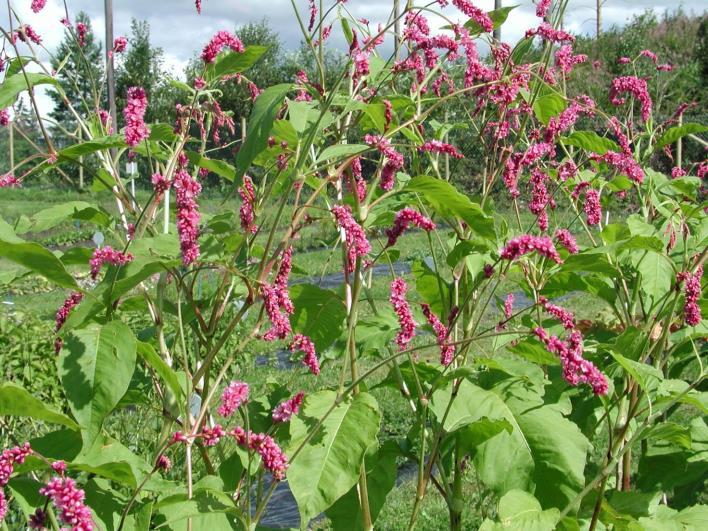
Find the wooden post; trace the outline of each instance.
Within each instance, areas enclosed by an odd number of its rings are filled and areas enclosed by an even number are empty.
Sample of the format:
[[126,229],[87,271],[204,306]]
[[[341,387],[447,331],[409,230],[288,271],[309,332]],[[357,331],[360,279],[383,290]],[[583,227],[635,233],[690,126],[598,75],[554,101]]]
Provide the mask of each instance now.
[[394,59],[398,61],[401,37],[400,16],[400,9],[399,0],[393,0],[394,12]]
[[601,13],[602,4],[603,0],[596,0],[596,38],[600,38],[599,37],[601,33],[601,26],[602,22]]
[[115,86],[114,63],[112,50],[114,38],[113,37],[113,7],[112,9],[113,0],[104,0],[105,20],[106,20],[105,31],[106,73],[106,78],[108,90],[109,110],[113,124],[114,130],[118,131],[115,90]]

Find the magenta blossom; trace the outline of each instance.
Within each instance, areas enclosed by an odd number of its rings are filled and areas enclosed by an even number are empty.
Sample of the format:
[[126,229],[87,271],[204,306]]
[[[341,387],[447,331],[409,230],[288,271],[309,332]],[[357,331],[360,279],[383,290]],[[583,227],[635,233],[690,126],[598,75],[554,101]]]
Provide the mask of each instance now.
[[239,446],[246,447],[257,452],[261,457],[264,468],[270,472],[275,480],[280,481],[284,479],[288,466],[288,458],[273,439],[269,435],[251,432],[247,432],[241,427],[236,427],[231,433]]
[[49,497],[52,501],[57,511],[59,519],[61,522],[71,527],[72,531],[93,531],[94,527],[91,511],[84,503],[85,494],[83,490],[78,488],[74,480],[70,478],[66,478],[54,477],[43,487],[39,491],[41,495]]
[[223,30],[216,33],[202,51],[201,57],[204,63],[213,63],[218,55],[223,49],[229,47],[233,52],[242,53],[246,50],[243,44],[233,33]]
[[198,243],[200,215],[196,199],[201,191],[201,186],[186,170],[182,169],[176,172],[173,183],[175,189],[177,212],[176,217],[183,264],[188,266],[200,257],[200,248]]
[[393,246],[401,235],[406,231],[411,224],[428,232],[434,230],[436,226],[434,222],[412,208],[406,207],[397,213],[392,227],[386,230],[386,234],[388,238],[387,246]]
[[558,243],[565,247],[570,254],[575,254],[579,251],[577,243],[575,237],[566,229],[557,229],[554,236]]
[[446,154],[452,157],[457,159],[464,158],[464,155],[457,150],[453,145],[436,140],[426,141],[418,150],[424,152],[429,152]]
[[559,264],[563,262],[552,241],[548,236],[544,236],[522,235],[510,240],[502,250],[499,256],[503,259],[510,260],[514,260],[524,255],[532,252],[536,252],[549,259]]
[[304,398],[304,392],[300,392],[289,399],[282,402],[273,410],[272,415],[273,421],[277,423],[288,422],[293,415],[297,415]]
[[320,367],[314,344],[309,337],[301,334],[295,334],[292,342],[289,348],[293,353],[301,351],[305,354],[302,361],[305,366],[309,368],[311,373],[316,376],[320,374]]
[[221,404],[217,411],[220,416],[225,417],[229,417],[242,405],[248,401],[249,393],[249,387],[246,382],[232,381],[224,390],[221,397]]
[[90,273],[92,280],[96,279],[103,265],[107,263],[116,266],[120,266],[125,265],[133,260],[133,255],[129,253],[125,253],[116,250],[109,246],[105,246],[95,250],[89,262],[90,268]]
[[443,366],[447,366],[453,361],[456,349],[455,345],[448,343],[448,329],[432,311],[429,305],[424,303],[421,306],[423,313],[436,335],[438,345],[440,348],[440,362]]
[[126,49],[128,42],[127,38],[124,36],[119,36],[114,40],[114,44],[113,49],[114,53],[123,53]]
[[398,318],[400,329],[396,336],[395,341],[400,350],[405,350],[415,335],[415,331],[416,325],[409,305],[406,299],[407,285],[403,278],[395,278],[391,284],[391,288],[390,301]]
[[125,131],[125,139],[128,146],[134,147],[148,137],[150,133],[149,129],[144,121],[144,117],[148,103],[145,91],[142,87],[130,87],[127,92],[127,104],[123,111],[126,124]]
[[46,5],[46,1],[48,0],[32,0],[31,6],[31,10],[35,13],[39,13]]
[[679,282],[685,282],[685,294],[684,317],[686,323],[690,326],[697,326],[702,321],[701,309],[698,301],[701,295],[701,281],[703,273],[703,266],[701,265],[696,269],[694,273],[679,273],[678,278]]
[[347,269],[350,273],[354,271],[357,257],[364,258],[371,250],[371,246],[362,227],[354,219],[350,207],[346,205],[336,205],[332,207],[331,211],[335,218],[338,226],[344,230],[347,248]]
[[652,101],[649,95],[647,84],[645,80],[632,76],[622,76],[613,79],[610,87],[609,99],[612,104],[616,106],[622,105],[626,102],[626,98],[621,96],[622,93],[630,93],[634,98],[640,102],[641,106],[641,114],[644,121],[648,121],[652,111]]

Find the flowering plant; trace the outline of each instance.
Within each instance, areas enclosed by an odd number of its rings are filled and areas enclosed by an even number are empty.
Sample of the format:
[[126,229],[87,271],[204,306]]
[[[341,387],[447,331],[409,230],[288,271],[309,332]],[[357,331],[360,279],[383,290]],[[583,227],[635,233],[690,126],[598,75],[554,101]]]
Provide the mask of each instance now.
[[[58,150],[46,132],[41,164],[33,157],[2,178],[2,187],[19,186],[37,175],[93,156],[101,164],[94,181],[114,194],[115,211],[88,202],[72,203],[16,222],[0,224],[0,255],[69,292],[56,315],[56,361],[66,400],[61,410],[45,404],[11,381],[0,386],[0,415],[24,419],[33,428],[8,432],[16,441],[0,458],[0,518],[22,518],[33,528],[111,529],[192,528],[257,529],[278,486],[286,481],[296,501],[302,527],[324,512],[336,528],[372,529],[394,485],[397,463],[409,460],[417,472],[407,525],[414,529],[426,496],[440,496],[448,507],[450,529],[461,529],[466,510],[478,510],[465,497],[465,485],[473,483],[493,497],[497,511],[483,511],[482,529],[699,526],[707,511],[695,498],[705,474],[704,309],[702,274],[706,256],[705,163],[682,166],[669,178],[648,166],[651,155],[702,129],[654,118],[648,82],[633,75],[618,77],[608,88],[613,109],[600,109],[587,95],[566,93],[564,79],[578,72],[587,58],[572,54],[573,36],[558,28],[567,2],[538,2],[538,24],[514,47],[489,38],[511,8],[486,13],[468,0],[452,0],[455,15],[438,34],[431,30],[425,14],[432,8],[410,4],[379,28],[351,17],[343,1],[324,11],[311,1],[309,18],[294,10],[314,59],[315,71],[299,73],[293,83],[257,88],[246,76],[263,51],[221,30],[203,48],[199,75],[182,90],[174,124],[144,122],[150,98],[140,86],[128,90],[122,131],[103,108],[73,109],[83,138]],[[25,90],[36,110],[35,86],[58,83],[35,56],[42,38],[26,23],[2,29],[6,40],[0,100],[10,105]],[[239,374],[254,344],[284,346],[318,382],[311,393],[277,384],[260,394]],[[292,282],[298,240],[317,224],[341,250],[341,289]],[[26,238],[39,219],[46,226],[80,218],[109,234],[111,245],[56,254]],[[210,156],[222,130],[234,128],[234,117],[219,105],[220,87],[227,83],[250,83],[254,106],[233,162]],[[486,149],[479,196],[459,192],[451,163],[465,155],[447,137],[454,125],[464,125]],[[112,415],[136,404],[148,405],[156,436],[148,447],[129,447],[110,426]],[[381,422],[388,405],[375,400],[375,387],[400,391],[413,420],[406,436],[381,444]],[[212,215],[200,211],[202,184],[210,172],[222,179],[241,203]],[[144,201],[134,196],[119,175],[120,161],[139,157],[150,163],[152,190]],[[430,260],[414,262],[408,282],[394,268],[404,234],[424,234]],[[327,72],[322,50],[337,21],[350,47],[342,72]],[[564,302],[579,297],[596,300],[608,313],[607,321],[578,319]],[[465,124],[443,124],[435,119],[450,101],[465,108]],[[390,292],[379,298],[371,287],[374,270],[391,267]],[[600,132],[575,128],[588,115],[603,122]],[[86,31],[65,22],[80,49]],[[525,62],[535,42],[541,46],[542,60]],[[478,41],[491,45],[490,62],[479,57]],[[610,220],[620,203],[632,214]],[[148,382],[148,391],[136,391],[141,377]],[[507,218],[494,202],[509,205]],[[393,39],[393,57],[383,53]],[[325,368],[336,376],[325,384]],[[136,327],[136,315],[150,322]]]

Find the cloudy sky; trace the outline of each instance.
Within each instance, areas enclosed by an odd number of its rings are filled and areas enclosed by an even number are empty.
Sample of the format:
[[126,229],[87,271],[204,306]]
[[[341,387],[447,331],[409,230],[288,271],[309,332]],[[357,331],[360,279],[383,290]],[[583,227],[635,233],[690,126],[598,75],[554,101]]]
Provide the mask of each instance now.
[[[270,24],[280,35],[287,48],[296,48],[301,40],[300,30],[294,18],[290,0],[202,0],[203,7],[201,17],[196,13],[193,0],[114,0],[114,35],[129,35],[131,18],[147,20],[151,27],[151,35],[153,44],[163,48],[167,67],[177,74],[181,72],[185,63],[200,50],[214,32],[221,29],[233,29],[248,22],[267,18]],[[64,29],[59,22],[64,13],[63,0],[48,0],[45,8],[40,14],[33,14],[30,9],[31,0],[10,0],[23,21],[30,24],[41,34],[48,49],[54,49],[62,38]],[[602,14],[603,26],[622,25],[634,15],[650,9],[658,13],[677,8],[680,2],[653,0],[604,0]],[[514,41],[521,37],[526,28],[539,24],[531,0],[502,0],[502,6],[520,4],[511,14],[503,29],[502,40]],[[570,0],[565,20],[565,28],[575,33],[593,33],[595,24],[595,0]],[[389,15],[392,3],[388,0],[349,0],[346,6],[355,16],[369,19],[372,23],[385,22]],[[71,18],[81,9],[89,14],[95,33],[103,39],[105,24],[103,0],[66,0]],[[702,13],[705,9],[705,0],[685,0],[680,3],[687,12]],[[331,40],[333,46],[344,46],[341,31],[334,30]],[[474,4],[486,10],[493,9],[494,0],[476,0]],[[307,0],[294,0],[304,17],[307,17]],[[445,13],[454,19],[465,20],[455,8],[446,8]],[[6,16],[0,18],[5,28],[8,20]]]

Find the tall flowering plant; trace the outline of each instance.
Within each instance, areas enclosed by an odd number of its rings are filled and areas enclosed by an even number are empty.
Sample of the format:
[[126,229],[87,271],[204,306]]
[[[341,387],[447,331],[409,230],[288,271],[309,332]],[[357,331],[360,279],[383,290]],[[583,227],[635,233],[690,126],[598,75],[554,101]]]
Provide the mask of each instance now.
[[[46,352],[63,384],[65,403],[57,409],[9,381],[0,386],[0,414],[23,420],[4,432],[9,442],[0,459],[0,517],[35,528],[118,529],[238,527],[256,530],[278,485],[287,480],[303,527],[324,512],[336,528],[373,530],[395,482],[396,464],[408,460],[415,470],[415,492],[404,527],[415,529],[427,497],[440,496],[448,508],[450,529],[463,529],[470,513],[480,516],[482,529],[698,526],[706,517],[695,496],[705,471],[704,314],[703,268],[706,257],[705,163],[681,166],[669,177],[650,168],[651,155],[702,129],[654,117],[649,82],[627,73],[607,86],[612,109],[600,109],[587,95],[565,93],[566,76],[585,75],[585,56],[573,55],[573,36],[559,28],[567,2],[537,2],[535,26],[514,46],[490,38],[512,8],[487,13],[469,0],[438,1],[431,6],[409,4],[380,27],[350,16],[346,3],[293,10],[314,60],[313,72],[299,72],[291,84],[257,87],[247,77],[264,49],[244,46],[235,34],[220,30],[204,46],[198,75],[175,103],[176,123],[144,123],[149,97],[141,87],[129,88],[121,131],[96,100],[77,109],[64,97],[81,130],[74,145],[57,150],[37,111],[45,140],[38,156],[22,161],[0,181],[5,188],[29,184],[35,175],[78,163],[78,157],[96,157],[95,183],[113,194],[115,210],[85,202],[53,207],[51,223],[42,211],[0,229],[0,255],[68,292],[56,315],[56,353]],[[35,88],[45,83],[66,94],[36,56],[42,39],[26,22],[12,23],[4,32],[2,101],[10,105],[25,92],[36,111]],[[292,282],[297,243],[315,223],[329,232],[340,255],[341,290]],[[240,374],[256,344],[280,347],[302,362],[313,392],[280,385],[270,393]],[[38,219],[47,227],[68,219],[90,222],[109,235],[111,245],[54,253],[27,238]],[[233,130],[236,117],[219,103],[220,87],[229,83],[248,83],[255,104],[234,160],[216,160],[222,130]],[[471,197],[457,189],[453,162],[465,156],[446,134],[459,124],[484,145],[487,156],[479,172],[481,194]],[[156,435],[145,447],[128,446],[111,424],[120,409],[148,403]],[[399,390],[413,421],[406,436],[383,443],[381,422],[390,404],[377,402],[373,388]],[[210,172],[221,178],[241,204],[213,215],[202,212],[200,193]],[[150,194],[134,198],[119,176],[122,159],[145,158],[152,172]],[[412,230],[425,239],[429,259],[414,262],[407,279],[392,264]],[[338,27],[349,45],[344,69],[328,73],[322,50]],[[568,305],[577,299],[595,301],[607,311],[605,320],[580,319]],[[371,282],[379,264],[391,271],[390,293],[377,298]],[[453,104],[464,110],[465,123],[441,125],[442,110]],[[426,16],[437,9],[449,24],[435,33]],[[590,115],[603,124],[600,130],[578,130],[579,119]],[[493,505],[491,511],[467,498],[473,485]],[[85,36],[65,22],[79,49]],[[533,46],[541,47],[541,61],[526,60]],[[491,47],[488,60],[479,55],[480,40]],[[143,374],[149,389],[135,387]]]

